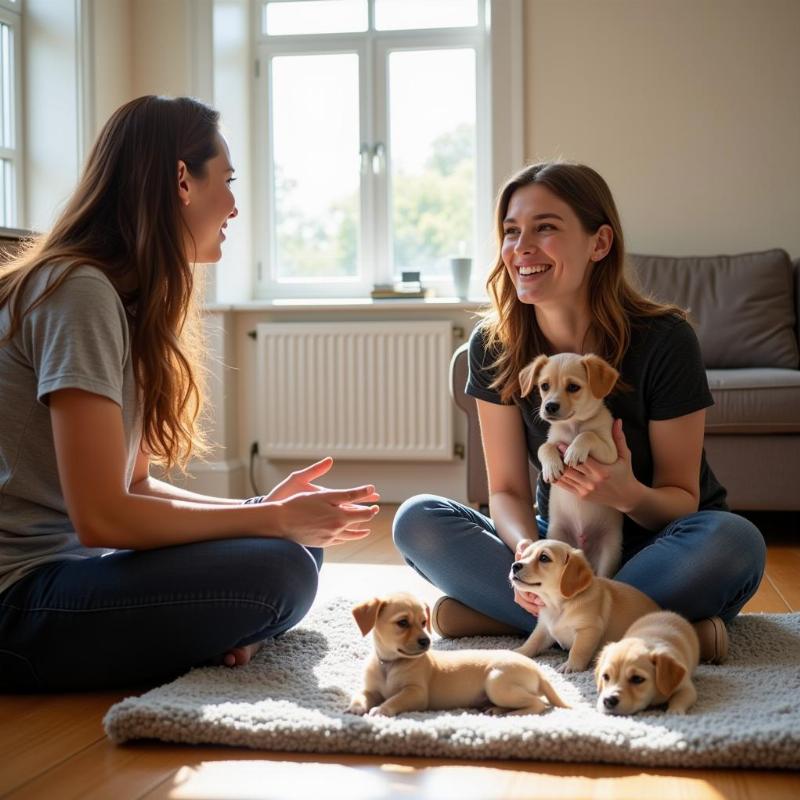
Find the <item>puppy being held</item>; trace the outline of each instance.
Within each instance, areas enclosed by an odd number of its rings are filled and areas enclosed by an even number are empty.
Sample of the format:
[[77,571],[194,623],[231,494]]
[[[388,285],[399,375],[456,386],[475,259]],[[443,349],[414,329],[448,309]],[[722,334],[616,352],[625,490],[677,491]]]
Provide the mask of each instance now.
[[595,672],[596,684],[599,692],[597,707],[600,712],[617,715],[630,715],[651,706],[667,703],[667,713],[684,714],[695,702],[697,694],[691,677],[699,662],[699,646],[697,634],[691,624],[680,615],[666,610],[645,615],[631,625],[622,640],[606,645],[599,656]]
[[516,652],[532,657],[556,643],[569,651],[568,660],[559,667],[559,672],[566,673],[585,671],[599,648],[606,643],[621,639],[632,623],[647,613],[660,610],[656,603],[637,589],[621,582],[595,576],[582,551],[560,541],[542,540],[521,543],[517,550],[518,556],[511,568],[509,578],[513,586],[529,599],[535,594],[545,602],[539,612],[537,625],[532,634]]
[[[583,356],[572,353],[561,353],[553,356],[540,355],[521,371],[519,377],[522,397],[527,396],[537,386],[541,397],[540,417],[550,424],[547,440],[538,450],[543,480],[550,484],[548,538],[562,541],[584,550],[597,575],[610,578],[616,571],[621,557],[623,516],[619,510],[583,499],[559,486],[558,481],[567,466],[578,467],[590,457],[605,465],[617,461],[618,455],[612,436],[613,417],[603,401],[618,381],[619,372],[601,358],[591,354]],[[562,459],[558,444],[568,445]]]
[[404,712],[490,706],[485,710],[491,714],[539,714],[549,706],[540,697],[545,696],[551,706],[568,707],[534,663],[519,654],[505,650],[430,651],[430,609],[408,593],[397,593],[364,602],[354,607],[352,613],[363,635],[373,630],[374,650],[366,665],[363,691],[355,694],[347,711],[358,715],[393,716]]

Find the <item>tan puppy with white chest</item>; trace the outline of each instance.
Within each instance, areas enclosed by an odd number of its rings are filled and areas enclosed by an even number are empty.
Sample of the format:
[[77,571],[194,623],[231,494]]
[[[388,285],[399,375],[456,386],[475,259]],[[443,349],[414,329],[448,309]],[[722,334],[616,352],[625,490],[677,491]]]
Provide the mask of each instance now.
[[[623,516],[618,510],[579,497],[556,484],[567,466],[577,467],[590,457],[604,464],[614,463],[619,455],[612,437],[613,419],[604,401],[618,380],[619,373],[603,359],[592,354],[561,353],[553,356],[540,355],[520,372],[519,377],[522,397],[527,396],[537,386],[541,399],[539,415],[549,424],[547,440],[537,451],[542,468],[542,479],[550,484],[548,537],[582,549],[599,577],[610,577],[616,572],[621,556]],[[558,448],[559,444],[568,445],[563,457]]]
[[565,673],[584,671],[599,648],[607,642],[620,640],[634,620],[650,612],[660,610],[656,603],[637,589],[621,582],[595,576],[583,553],[563,542],[544,539],[528,542],[517,550],[518,556],[512,566],[509,576],[512,585],[524,594],[535,594],[546,603],[539,611],[537,625],[530,637],[516,652],[531,657],[557,643],[569,652],[568,659],[558,670]]
[[375,598],[355,606],[352,612],[363,636],[372,629],[375,648],[366,665],[363,691],[354,695],[348,709],[349,713],[390,716],[405,712],[489,706],[487,714],[538,714],[548,708],[541,695],[553,706],[568,707],[539,670],[528,658],[506,650],[430,651],[430,612],[427,606],[408,593],[397,593],[381,598]]
[[595,671],[598,693],[597,710],[608,714],[623,715],[633,714],[650,706],[667,703],[667,713],[684,714],[698,697],[691,678],[699,662],[699,644],[697,635],[691,624],[680,615],[666,610],[645,615],[633,623],[620,641],[608,644],[600,653]]

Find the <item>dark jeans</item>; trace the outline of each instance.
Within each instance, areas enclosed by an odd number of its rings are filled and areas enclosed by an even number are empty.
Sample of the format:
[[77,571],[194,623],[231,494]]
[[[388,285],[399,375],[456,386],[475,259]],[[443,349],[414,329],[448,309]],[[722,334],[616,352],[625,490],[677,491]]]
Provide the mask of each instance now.
[[218,661],[227,650],[278,635],[297,624],[310,609],[316,593],[323,552],[282,539],[243,538],[202,542],[145,551],[120,550],[102,557],[53,562],[39,567],[0,595],[0,691],[54,691],[99,689],[165,682],[195,666]]
[[[691,621],[718,615],[727,622],[734,618],[759,586],[765,567],[766,548],[761,532],[747,519],[726,511],[706,510],[678,519],[634,548],[623,551],[623,563],[615,579],[634,586],[649,596],[664,609],[676,611]],[[404,502],[396,513],[393,532],[395,544],[409,565],[446,594],[483,613],[514,626],[527,633],[535,626],[535,618],[515,603],[508,576],[514,555],[497,535],[491,519],[460,503],[433,495],[419,495]],[[546,521],[538,519],[540,536],[547,536]]]

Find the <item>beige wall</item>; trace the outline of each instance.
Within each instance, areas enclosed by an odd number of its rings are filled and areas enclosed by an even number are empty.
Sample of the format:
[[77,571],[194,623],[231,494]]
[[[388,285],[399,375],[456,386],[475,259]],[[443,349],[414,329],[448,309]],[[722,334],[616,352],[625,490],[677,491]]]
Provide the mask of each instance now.
[[103,0],[93,4],[94,84],[94,136],[99,131],[114,110],[132,97],[133,61],[133,46],[131,32],[133,21],[132,0]]
[[132,27],[133,53],[133,97],[149,93],[177,96],[188,94],[190,85],[190,60],[187,51],[187,29],[190,22],[189,11],[191,7],[183,0],[133,0],[133,23]]
[[582,161],[596,168],[609,182],[622,214],[629,250],[665,254],[706,254],[783,247],[794,257],[800,256],[800,39],[800,1],[787,0],[525,0],[525,154],[528,161],[558,156]]

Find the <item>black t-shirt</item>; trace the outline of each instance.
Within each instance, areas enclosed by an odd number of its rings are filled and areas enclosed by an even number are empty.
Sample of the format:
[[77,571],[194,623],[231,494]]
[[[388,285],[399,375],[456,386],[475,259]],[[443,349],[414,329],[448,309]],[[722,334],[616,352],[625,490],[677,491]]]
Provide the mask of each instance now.
[[[689,323],[672,314],[637,319],[632,323],[631,342],[621,364],[620,377],[630,389],[615,391],[605,400],[613,416],[622,419],[623,431],[632,456],[632,466],[635,477],[643,484],[652,487],[653,465],[648,432],[648,421],[676,418],[713,405],[696,335]],[[466,393],[481,400],[501,404],[499,392],[489,388],[494,378],[493,363],[494,355],[486,350],[483,332],[479,325],[471,334],[469,349],[469,372]],[[512,401],[520,409],[524,422],[530,460],[541,471],[537,450],[546,440],[548,425],[537,416],[541,400],[536,391],[524,398],[514,397]],[[700,472],[700,492],[699,509],[727,509],[725,489],[719,483],[708,465],[703,451]],[[549,486],[540,479],[537,485],[537,507],[543,518],[548,519]],[[625,541],[651,534],[626,517],[624,531]]]

